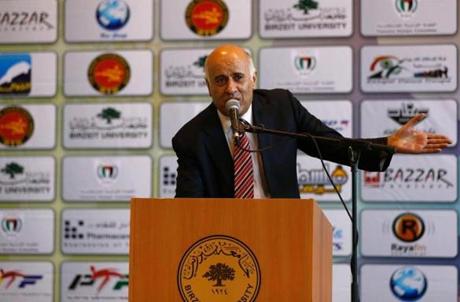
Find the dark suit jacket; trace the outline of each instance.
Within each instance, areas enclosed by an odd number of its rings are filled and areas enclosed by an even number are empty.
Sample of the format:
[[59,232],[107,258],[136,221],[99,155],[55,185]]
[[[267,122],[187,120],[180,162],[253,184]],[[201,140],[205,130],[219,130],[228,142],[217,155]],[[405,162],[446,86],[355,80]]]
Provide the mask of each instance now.
[[[225,197],[232,198],[234,193],[233,176],[233,162],[223,130],[218,116],[216,107],[211,103],[208,107],[180,129],[173,139],[173,147],[178,157],[178,171],[176,193],[176,197]],[[275,89],[277,90],[255,90],[252,104],[253,124],[263,125],[267,128],[296,132],[303,132],[318,136],[341,138],[340,134],[325,125],[319,120],[308,112],[288,90]],[[308,139],[296,139],[264,134],[257,134],[258,138],[259,148],[271,147],[261,153],[264,173],[269,192],[272,198],[298,198],[299,194],[297,178],[296,163],[297,150],[299,149],[311,156],[318,157],[314,144]],[[359,168],[372,171],[383,171],[388,165],[392,157],[379,152],[367,151],[360,156]],[[344,144],[325,144],[319,143],[321,154],[324,159],[347,165],[348,161],[348,147]],[[386,144],[386,138],[373,140],[374,143]]]

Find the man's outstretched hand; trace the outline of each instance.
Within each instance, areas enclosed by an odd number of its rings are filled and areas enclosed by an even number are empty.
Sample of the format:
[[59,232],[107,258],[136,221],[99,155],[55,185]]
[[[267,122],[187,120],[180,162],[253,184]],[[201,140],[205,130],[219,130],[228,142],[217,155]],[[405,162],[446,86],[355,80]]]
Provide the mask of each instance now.
[[412,118],[404,125],[391,135],[388,138],[388,145],[395,148],[396,152],[401,153],[417,154],[422,153],[434,153],[442,151],[445,148],[451,143],[450,139],[443,135],[438,134],[434,134],[416,130],[415,126],[427,116],[423,114],[418,114]]

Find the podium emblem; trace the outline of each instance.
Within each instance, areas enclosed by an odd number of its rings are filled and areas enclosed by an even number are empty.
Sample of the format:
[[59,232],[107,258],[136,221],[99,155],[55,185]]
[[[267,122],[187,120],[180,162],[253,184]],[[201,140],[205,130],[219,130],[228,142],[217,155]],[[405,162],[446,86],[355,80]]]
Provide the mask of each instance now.
[[261,276],[260,270],[257,259],[253,253],[246,244],[235,238],[223,235],[213,235],[199,240],[190,247],[185,253],[181,260],[178,271],[178,286],[182,299],[187,302],[196,301],[208,302],[233,301],[255,301],[260,288]]

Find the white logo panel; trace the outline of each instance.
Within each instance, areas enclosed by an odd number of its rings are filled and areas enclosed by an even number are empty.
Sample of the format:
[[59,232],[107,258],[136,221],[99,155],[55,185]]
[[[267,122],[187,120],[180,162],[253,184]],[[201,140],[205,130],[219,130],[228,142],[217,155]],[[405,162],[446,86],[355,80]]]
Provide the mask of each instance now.
[[175,102],[173,103],[163,103],[160,108],[160,146],[164,148],[172,148],[172,139],[179,129],[209,105],[209,102],[206,103],[202,102]]
[[457,87],[457,48],[453,45],[414,45],[410,46],[366,46],[361,49],[361,89],[365,92],[445,92],[454,91]]
[[[207,1],[210,5],[204,5],[200,7],[192,7],[193,3],[198,3],[201,1],[185,0],[160,0],[160,18],[161,38],[165,40],[210,40],[233,39],[246,39],[250,38],[252,31],[251,27],[252,1],[242,0],[231,0]],[[186,17],[187,7],[196,12],[190,14],[190,19],[194,19],[195,31],[205,31],[200,35],[187,26]],[[222,20],[228,18],[227,22]]]
[[0,44],[39,43],[51,43],[57,40],[58,17],[57,19],[58,4],[56,0],[3,0],[0,9]]
[[0,157],[0,201],[52,201],[55,197],[55,159],[52,157]]
[[361,246],[363,255],[368,256],[403,257],[455,257],[457,254],[457,215],[455,211],[437,211],[415,210],[405,211],[383,210],[366,210],[362,212],[361,221]]
[[51,254],[54,250],[54,212],[50,209],[18,209],[14,210],[0,210],[0,221],[1,225],[0,234],[0,254]]
[[350,101],[301,101],[301,104],[312,114],[322,121],[326,125],[335,130],[345,137],[352,137],[353,133],[352,132],[353,128],[352,123],[352,105]]
[[210,53],[211,49],[166,49],[161,52],[160,59],[161,93],[167,95],[207,95],[208,93],[207,86],[204,77],[204,63],[208,54]]
[[63,253],[68,254],[119,254],[124,255],[128,254],[129,248],[129,238],[130,216],[129,209],[65,209],[62,214],[61,244]]
[[0,97],[4,98],[11,97],[51,97],[55,95],[56,91],[57,56],[55,52],[37,53],[0,53]]
[[64,55],[64,93],[68,96],[127,96],[131,95],[135,96],[150,95],[153,89],[153,53],[149,50],[127,50],[125,51],[101,52],[69,52]]
[[[314,158],[304,155],[297,155],[297,176],[301,198],[306,199],[314,199],[318,201],[332,201],[337,202],[339,199],[324,170],[319,159]],[[345,202],[351,200],[351,172],[350,168],[329,161],[325,161],[325,165],[337,189],[340,193]]]
[[349,265],[341,264],[333,264],[333,274],[332,276],[333,280],[332,301],[337,302],[350,302],[351,292],[351,283],[352,279]]
[[79,104],[65,105],[64,110],[64,146],[69,148],[148,148],[152,143],[152,105],[148,103],[106,103],[102,104]]
[[284,88],[290,90],[294,93],[346,93],[351,91],[352,87],[352,49],[346,46],[342,47],[336,47],[294,48],[264,48],[260,50],[260,87],[264,89]]
[[153,38],[154,11],[153,4],[153,0],[100,0],[96,1],[78,0],[69,0],[65,2],[65,37],[67,42],[107,41],[147,41]]
[[396,100],[392,101],[376,100],[364,101],[361,104],[361,137],[379,137],[388,136],[393,133],[403,125],[411,118],[418,114],[425,114],[426,118],[416,126],[417,130],[433,133],[443,134],[451,139],[454,146],[457,142],[457,102],[453,100]]
[[50,302],[54,301],[53,287],[54,277],[54,269],[52,264],[48,262],[0,262],[0,270],[3,272],[2,281],[5,281],[0,284],[0,300],[11,302]]
[[394,155],[390,165],[385,172],[369,172],[365,171],[361,172],[362,176],[362,199],[366,201],[411,202],[454,202],[457,198],[457,160],[455,156],[451,155]]
[[160,178],[159,189],[159,198],[174,198],[176,189],[177,167],[178,167],[177,158],[176,156],[162,156],[159,161],[160,171],[159,170],[160,175],[159,180]]
[[442,35],[455,34],[457,30],[457,4],[456,0],[436,1],[438,0],[384,1],[361,0],[361,24],[362,34],[366,36],[399,36],[432,35]]
[[259,21],[260,35],[265,38],[320,37],[348,36],[352,34],[352,0],[332,0],[312,1],[312,7],[302,6],[299,1],[293,0],[282,1],[270,0],[260,0]]
[[337,210],[333,210],[325,209],[324,213],[331,223],[333,227],[332,242],[333,250],[333,256],[347,256],[351,254],[351,241],[352,235],[351,222],[349,217],[344,209]]
[[128,301],[128,289],[129,283],[128,266],[128,262],[64,262],[61,266],[61,302],[80,301],[112,301],[116,302],[121,301]]
[[361,269],[361,297],[362,301],[370,301],[389,302],[398,301],[457,302],[457,268],[453,266],[413,265],[402,266],[396,265],[364,265]]
[[143,197],[147,198],[151,196],[152,162],[150,156],[108,156],[104,157],[64,157],[63,162],[63,199],[67,201],[128,201],[133,197]]
[[16,150],[21,149],[51,149],[55,147],[56,141],[56,106],[49,104],[44,105],[32,105],[10,106],[0,105],[0,149]]

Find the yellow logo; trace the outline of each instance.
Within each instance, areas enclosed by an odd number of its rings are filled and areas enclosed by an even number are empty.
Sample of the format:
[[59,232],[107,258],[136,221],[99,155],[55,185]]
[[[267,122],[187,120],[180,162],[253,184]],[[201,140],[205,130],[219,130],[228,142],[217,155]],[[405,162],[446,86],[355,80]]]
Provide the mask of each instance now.
[[256,258],[250,249],[242,242],[232,237],[221,235],[214,235],[200,240],[191,246],[183,256],[178,271],[178,284],[181,295],[184,301],[191,302],[198,302],[243,301],[248,302],[255,301],[259,291],[261,278],[259,266]]

